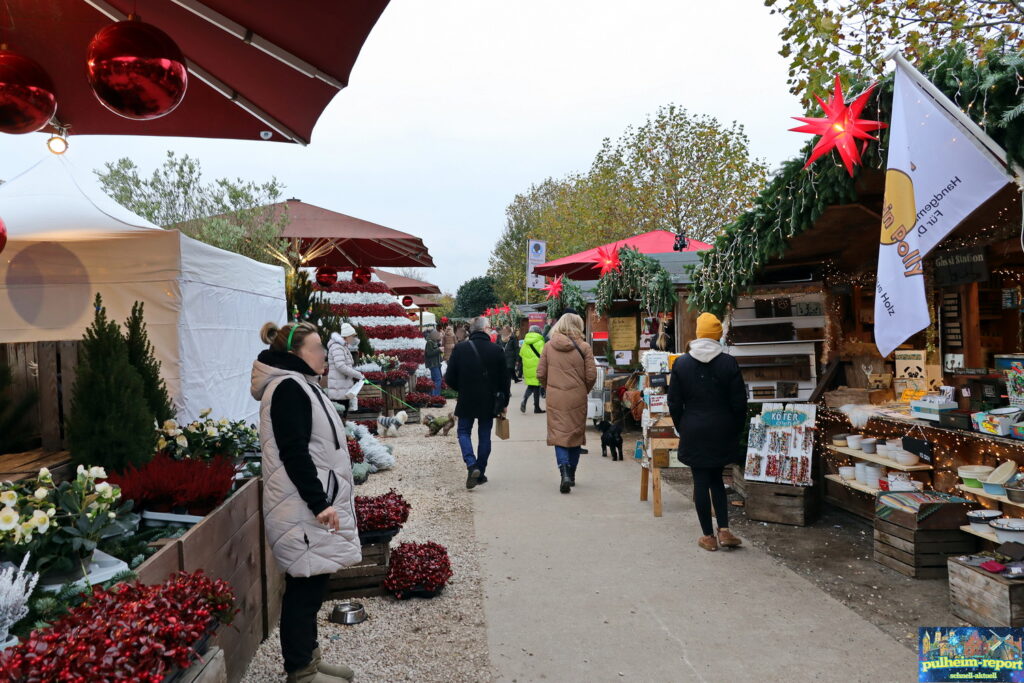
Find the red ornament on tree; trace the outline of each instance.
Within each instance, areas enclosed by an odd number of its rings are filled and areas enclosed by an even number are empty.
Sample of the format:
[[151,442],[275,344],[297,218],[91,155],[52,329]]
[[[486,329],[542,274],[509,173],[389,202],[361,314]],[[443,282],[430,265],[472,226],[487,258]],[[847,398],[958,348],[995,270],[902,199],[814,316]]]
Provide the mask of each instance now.
[[2,253],[6,245],[7,239],[7,230],[5,225],[2,219],[0,219],[0,253]]
[[410,296],[404,296],[401,301],[402,305],[408,307],[412,305],[413,303],[413,298]]
[[185,59],[179,47],[168,35],[156,27],[136,20],[129,20],[112,24],[100,30],[91,41],[87,55],[87,73],[89,82],[100,102],[113,113],[132,120],[148,120],[161,117],[171,112],[181,103],[187,90],[188,76]]
[[563,289],[562,276],[559,276],[549,283],[541,289],[547,292],[547,299],[555,298],[559,297]]
[[333,286],[337,281],[338,277],[337,270],[333,268],[324,266],[326,267],[321,267],[316,270],[315,278],[318,285],[325,288]]
[[868,132],[886,128],[887,124],[877,121],[861,119],[859,117],[877,84],[873,84],[850,105],[845,104],[840,78],[837,74],[835,81],[835,88],[833,96],[827,103],[816,96],[825,114],[825,118],[792,117],[808,125],[789,129],[794,132],[810,133],[821,136],[804,168],[809,167],[812,163],[832,150],[837,149],[849,174],[854,175],[854,165],[861,165],[861,154],[867,140],[878,140]]
[[7,50],[0,50],[0,132],[11,134],[22,134],[38,131],[45,127],[56,112],[57,102],[52,81],[43,68],[32,59]]
[[368,284],[372,278],[372,271],[366,267],[359,267],[353,270],[352,280],[357,284],[362,285]]

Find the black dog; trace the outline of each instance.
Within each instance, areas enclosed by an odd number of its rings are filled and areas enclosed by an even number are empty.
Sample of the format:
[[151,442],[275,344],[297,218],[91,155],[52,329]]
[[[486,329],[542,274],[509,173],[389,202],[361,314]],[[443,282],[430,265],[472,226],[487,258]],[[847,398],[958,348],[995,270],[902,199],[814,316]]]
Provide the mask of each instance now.
[[607,450],[611,448],[612,457],[613,461],[619,460],[623,460],[623,453],[622,451],[623,439],[621,434],[622,430],[621,425],[613,424],[606,420],[601,420],[597,425],[598,430],[602,432],[601,441],[602,457],[607,457]]

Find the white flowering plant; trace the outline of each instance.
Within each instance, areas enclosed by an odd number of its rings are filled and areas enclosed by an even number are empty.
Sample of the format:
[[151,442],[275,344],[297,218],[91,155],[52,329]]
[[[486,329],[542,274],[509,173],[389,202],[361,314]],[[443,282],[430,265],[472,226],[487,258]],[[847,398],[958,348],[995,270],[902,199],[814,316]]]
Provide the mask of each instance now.
[[197,459],[208,460],[221,455],[225,455],[233,459],[238,459],[243,453],[259,451],[260,445],[259,434],[254,425],[248,425],[243,421],[230,421],[225,418],[217,420],[210,417],[211,409],[200,412],[200,419],[185,425],[181,425],[173,419],[167,420],[161,425],[157,425],[157,451],[166,453],[176,459]]
[[361,364],[371,364],[379,366],[381,372],[386,372],[394,370],[398,368],[401,362],[398,357],[381,353],[374,355],[362,355],[359,360]]
[[103,481],[107,475],[103,468],[78,465],[75,479],[56,485],[50,472],[44,467],[35,478],[0,484],[0,555],[10,561],[20,561],[27,553],[31,553],[30,569],[40,573],[54,572],[63,573],[77,569],[85,558],[91,555],[104,534],[130,514],[130,503],[120,504],[120,488]]

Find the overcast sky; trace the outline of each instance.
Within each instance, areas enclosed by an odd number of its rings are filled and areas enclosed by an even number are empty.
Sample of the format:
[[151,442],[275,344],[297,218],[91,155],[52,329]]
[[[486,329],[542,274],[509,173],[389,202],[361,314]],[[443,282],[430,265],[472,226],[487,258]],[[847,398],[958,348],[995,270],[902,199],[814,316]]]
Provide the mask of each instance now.
[[[660,105],[675,102],[693,111],[744,124],[755,155],[774,165],[798,153],[807,136],[786,132],[801,107],[786,90],[786,62],[778,56],[780,20],[757,0],[435,0],[392,0],[368,39],[352,73],[350,86],[337,96],[321,118],[308,147],[275,143],[144,137],[72,137],[68,158],[80,169],[98,168],[106,161],[130,155],[148,174],[170,148],[199,158],[208,179],[224,176],[260,181],[276,175],[286,186],[286,196],[422,236],[438,266],[426,278],[452,293],[464,280],[484,273],[491,248],[504,227],[504,209],[515,194],[544,179],[587,168],[604,137],[617,137],[628,124],[640,122]],[[0,178],[10,178],[46,154],[43,135],[0,137]]]

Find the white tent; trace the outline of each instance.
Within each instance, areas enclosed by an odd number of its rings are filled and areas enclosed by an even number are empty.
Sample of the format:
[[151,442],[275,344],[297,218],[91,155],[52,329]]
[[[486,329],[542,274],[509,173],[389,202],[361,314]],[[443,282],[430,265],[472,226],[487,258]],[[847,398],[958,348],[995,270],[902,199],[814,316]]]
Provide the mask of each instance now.
[[100,292],[109,318],[123,325],[135,300],[142,301],[149,334],[180,419],[195,419],[201,410],[212,407],[214,416],[255,421],[259,407],[248,394],[251,363],[263,346],[257,332],[265,321],[286,322],[284,270],[192,240],[176,231],[164,230],[125,209],[105,195],[94,178],[79,173],[62,157],[49,157],[0,186],[0,214],[8,230],[8,244],[0,256],[0,343],[79,340],[94,317],[93,298]]

